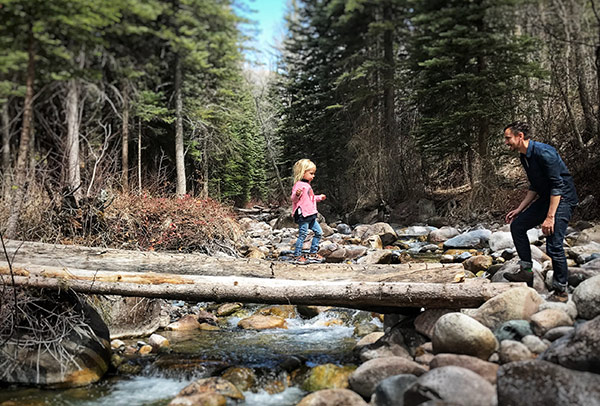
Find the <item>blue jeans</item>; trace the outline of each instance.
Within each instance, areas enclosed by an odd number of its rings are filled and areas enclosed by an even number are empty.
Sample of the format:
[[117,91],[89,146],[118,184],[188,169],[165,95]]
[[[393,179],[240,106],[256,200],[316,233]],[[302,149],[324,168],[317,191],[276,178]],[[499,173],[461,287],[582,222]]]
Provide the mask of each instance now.
[[[568,268],[563,243],[567,227],[573,211],[573,206],[561,199],[555,215],[554,229],[553,234],[546,236],[546,250],[552,261],[552,265],[554,273],[553,282],[553,288],[562,291],[566,289],[568,277]],[[527,233],[528,230],[541,224],[546,218],[549,206],[549,199],[538,199],[531,204],[527,209],[520,213],[517,217],[511,224],[510,228],[515,247],[520,258],[522,268],[532,268],[532,263],[531,249]]]
[[309,228],[315,233],[312,240],[310,249],[310,253],[317,253],[319,244],[321,238],[323,233],[321,228],[316,218],[309,221],[304,221],[300,220],[299,225],[298,239],[297,240],[295,246],[294,256],[299,256],[302,252],[302,247],[308,233]]

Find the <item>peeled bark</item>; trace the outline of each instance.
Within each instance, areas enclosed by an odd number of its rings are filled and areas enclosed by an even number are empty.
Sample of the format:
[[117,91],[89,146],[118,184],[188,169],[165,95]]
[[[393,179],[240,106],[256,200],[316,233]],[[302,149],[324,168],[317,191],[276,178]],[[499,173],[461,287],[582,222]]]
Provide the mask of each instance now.
[[3,103],[1,111],[2,137],[2,171],[5,177],[10,167],[10,163],[11,158],[10,151],[10,126],[9,105],[8,101]]
[[122,132],[122,187],[123,191],[128,192],[129,190],[129,181],[128,176],[129,170],[128,161],[129,153],[128,155],[129,135],[129,89],[128,85],[125,85],[123,91],[123,109]]

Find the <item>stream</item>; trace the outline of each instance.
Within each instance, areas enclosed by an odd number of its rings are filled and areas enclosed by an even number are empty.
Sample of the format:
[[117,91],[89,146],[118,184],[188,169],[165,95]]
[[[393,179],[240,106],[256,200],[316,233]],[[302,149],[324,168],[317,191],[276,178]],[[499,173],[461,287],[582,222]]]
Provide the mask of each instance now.
[[[245,400],[237,403],[229,400],[227,405],[268,406],[279,406],[294,405],[307,394],[300,385],[288,376],[286,365],[303,364],[308,368],[327,363],[339,365],[349,365],[356,364],[352,350],[359,338],[354,333],[355,323],[373,323],[382,329],[381,321],[367,313],[348,309],[335,309],[308,320],[299,317],[285,320],[289,328],[257,331],[243,330],[237,327],[238,317],[230,317],[220,331],[197,331],[189,332],[157,331],[171,342],[169,353],[154,354],[139,359],[139,372],[128,375],[109,372],[101,382],[87,387],[57,390],[16,387],[0,388],[0,406],[166,406],[180,390],[196,379],[219,375],[226,367],[237,366],[250,368],[255,372],[258,381],[251,391],[244,391]],[[139,339],[123,340],[129,344],[135,344]]]

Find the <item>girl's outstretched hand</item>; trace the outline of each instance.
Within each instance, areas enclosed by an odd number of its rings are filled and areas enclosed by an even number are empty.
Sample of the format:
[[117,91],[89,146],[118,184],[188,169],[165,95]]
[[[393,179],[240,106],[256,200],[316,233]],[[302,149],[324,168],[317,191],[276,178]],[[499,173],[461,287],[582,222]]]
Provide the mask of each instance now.
[[325,194],[321,194],[321,200],[325,200],[326,199],[326,195]]

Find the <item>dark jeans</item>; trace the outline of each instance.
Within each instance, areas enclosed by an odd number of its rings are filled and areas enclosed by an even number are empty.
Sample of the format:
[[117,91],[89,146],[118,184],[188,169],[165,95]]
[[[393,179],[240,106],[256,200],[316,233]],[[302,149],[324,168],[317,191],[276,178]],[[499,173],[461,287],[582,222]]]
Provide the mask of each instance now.
[[[568,273],[568,268],[563,243],[567,227],[572,214],[573,208],[570,204],[565,202],[561,199],[555,215],[554,233],[546,237],[546,250],[552,261],[552,265],[554,273],[553,282],[553,288],[560,290],[565,290],[567,285]],[[549,200],[543,199],[538,199],[532,203],[529,207],[518,215],[516,219],[512,222],[510,227],[513,240],[523,268],[527,268],[532,266],[532,260],[530,244],[527,234],[528,230],[541,224],[546,218],[549,206]]]

